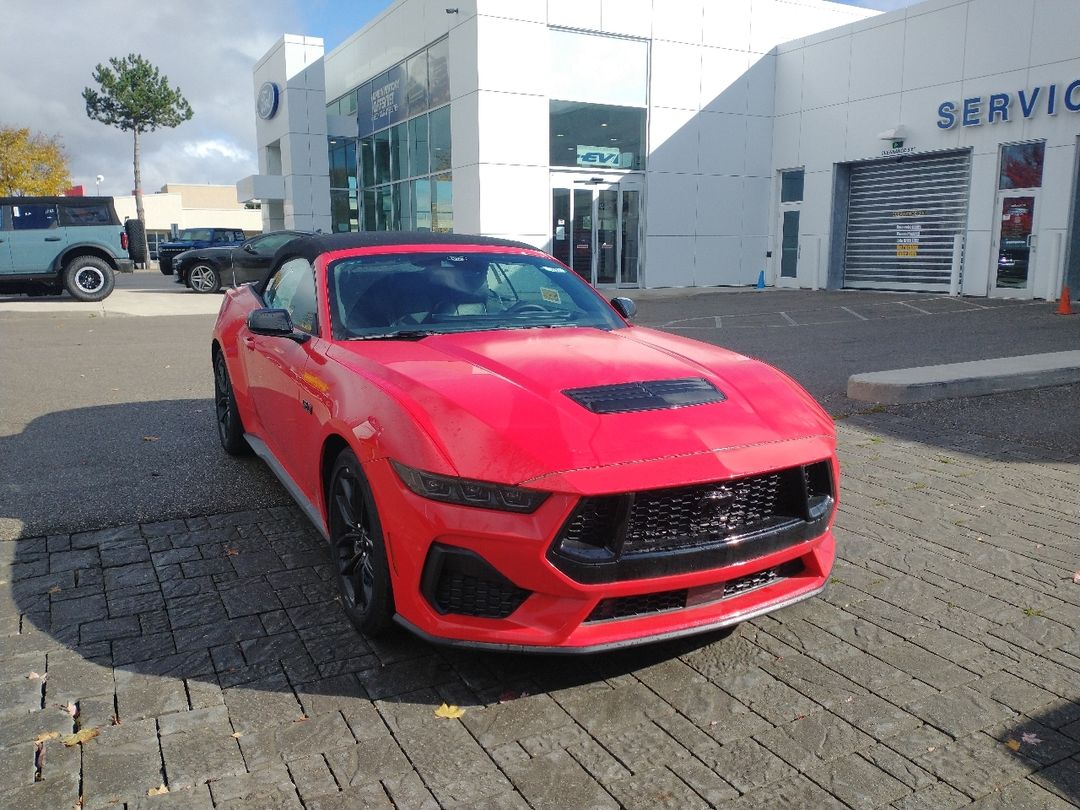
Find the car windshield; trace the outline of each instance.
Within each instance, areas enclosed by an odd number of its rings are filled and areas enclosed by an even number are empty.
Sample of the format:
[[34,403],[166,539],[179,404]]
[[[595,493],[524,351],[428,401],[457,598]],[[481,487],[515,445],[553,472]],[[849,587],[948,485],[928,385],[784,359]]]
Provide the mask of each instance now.
[[212,237],[212,229],[206,228],[196,228],[194,229],[185,229],[180,232],[178,238],[179,241],[211,241]]
[[418,338],[433,334],[473,331],[576,326],[615,329],[625,325],[597,294],[575,274],[553,260],[539,256],[472,252],[422,252],[360,256],[338,260],[329,267],[330,309],[335,339]]

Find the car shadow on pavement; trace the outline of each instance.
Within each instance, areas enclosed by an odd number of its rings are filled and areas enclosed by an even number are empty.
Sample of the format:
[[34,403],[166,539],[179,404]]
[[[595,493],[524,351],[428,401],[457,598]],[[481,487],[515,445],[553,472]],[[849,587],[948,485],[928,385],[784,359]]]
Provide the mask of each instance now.
[[729,633],[720,631],[686,639],[585,657],[493,653],[431,645],[401,630],[379,639],[364,638],[347,620],[338,601],[331,559],[325,542],[295,506],[23,539],[1,545],[15,548],[9,560],[11,601],[1,615],[8,670],[48,676],[22,691],[19,705],[26,710],[75,704],[83,725],[100,726],[224,704],[237,731],[318,714],[327,700],[354,698],[407,703],[448,702],[467,707],[570,688],[610,679],[710,644]]

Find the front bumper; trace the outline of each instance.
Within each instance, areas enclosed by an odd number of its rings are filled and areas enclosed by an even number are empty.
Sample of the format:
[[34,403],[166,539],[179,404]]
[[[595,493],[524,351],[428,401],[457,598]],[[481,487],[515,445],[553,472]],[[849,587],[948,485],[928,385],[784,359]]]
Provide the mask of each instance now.
[[[514,514],[434,502],[409,492],[384,460],[364,465],[382,515],[394,515],[383,523],[399,622],[422,637],[444,643],[507,650],[585,653],[710,631],[742,622],[813,596],[823,589],[836,555],[830,517],[817,523],[813,537],[797,536],[780,549],[761,542],[759,554],[752,538],[742,545],[744,553],[735,558],[702,555],[702,567],[680,566],[679,573],[591,582],[572,577],[553,563],[550,552],[557,535],[579,502],[578,495],[555,493],[533,514]],[[455,570],[456,580],[441,588],[435,583],[442,558],[456,554],[480,561]],[[492,605],[507,605],[509,610],[488,609]],[[473,615],[458,612],[464,604]],[[462,587],[473,589],[462,596]],[[451,601],[444,594],[457,593]]]

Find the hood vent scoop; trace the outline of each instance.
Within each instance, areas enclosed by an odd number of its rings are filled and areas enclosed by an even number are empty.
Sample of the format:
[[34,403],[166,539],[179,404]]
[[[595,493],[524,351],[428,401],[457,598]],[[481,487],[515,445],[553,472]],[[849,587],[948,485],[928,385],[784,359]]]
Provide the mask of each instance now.
[[657,410],[664,410],[724,401],[727,397],[709,381],[701,377],[680,379],[638,382],[564,390],[562,393],[592,412],[599,414],[624,413]]

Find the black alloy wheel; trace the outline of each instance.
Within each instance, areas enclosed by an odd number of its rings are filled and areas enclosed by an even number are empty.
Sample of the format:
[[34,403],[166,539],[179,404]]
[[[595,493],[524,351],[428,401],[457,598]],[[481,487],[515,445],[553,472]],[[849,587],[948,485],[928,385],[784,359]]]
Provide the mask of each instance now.
[[338,571],[337,581],[344,609],[351,622],[366,636],[381,635],[391,628],[394,613],[392,593],[382,532],[371,493],[354,452],[346,448],[338,457],[332,472],[328,492],[328,509],[330,540]]
[[245,455],[251,450],[244,437],[244,428],[237,407],[223,352],[219,350],[214,353],[215,412],[220,443],[227,453],[234,456]]

